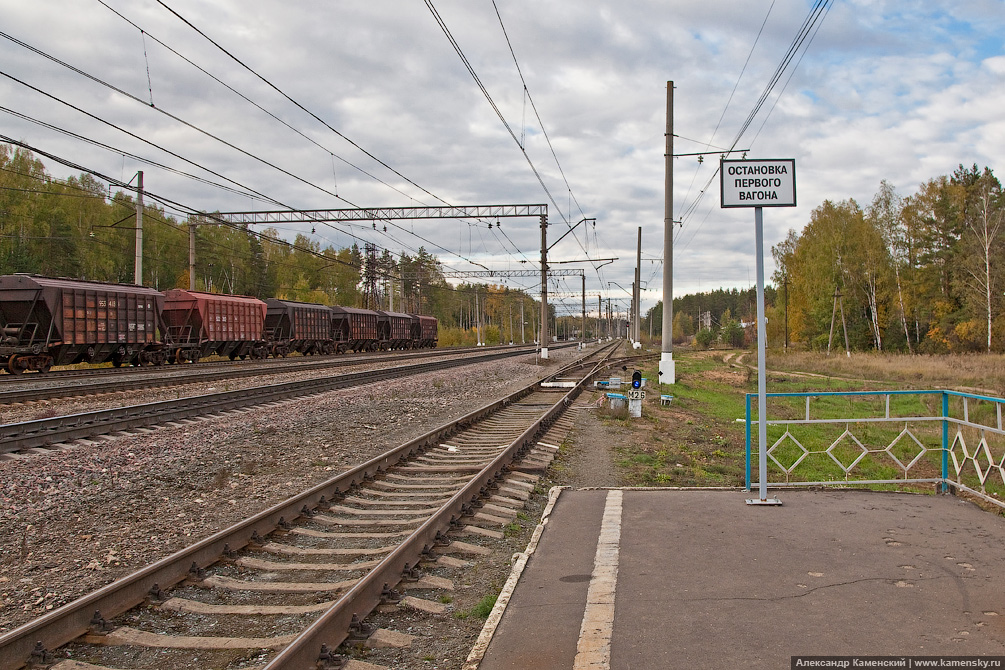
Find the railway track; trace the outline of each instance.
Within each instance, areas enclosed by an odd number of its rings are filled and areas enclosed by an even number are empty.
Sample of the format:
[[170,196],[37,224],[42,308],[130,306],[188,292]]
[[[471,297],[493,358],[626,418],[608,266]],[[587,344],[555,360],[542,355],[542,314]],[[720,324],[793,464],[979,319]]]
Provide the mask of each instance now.
[[296,397],[362,385],[378,381],[527,354],[527,350],[508,347],[486,352],[464,353],[424,362],[332,376],[267,385],[150,403],[0,425],[0,454],[62,444],[70,441],[190,419],[205,415],[216,414]]
[[41,374],[16,376],[0,375],[0,405],[83,396],[140,389],[159,388],[278,374],[325,370],[366,363],[441,358],[466,353],[480,354],[498,351],[519,351],[523,353],[536,350],[534,344],[512,347],[504,347],[432,350],[287,359],[269,359],[265,361],[222,361],[157,368],[143,367],[70,370]]
[[[401,601],[400,589],[422,594],[450,588],[449,579],[425,574],[419,564],[438,566],[437,570],[461,569],[458,562],[443,559],[444,554],[468,549],[456,541],[458,533],[495,533],[512,518],[532,487],[534,476],[526,472],[543,468],[563,438],[546,436],[547,431],[566,432],[570,419],[562,418],[599,364],[576,362],[551,375],[577,379],[575,388],[552,389],[535,383],[438,428],[0,637],[0,670],[13,670],[31,662],[64,669],[88,667],[58,660],[69,658],[116,667],[327,669],[343,667],[332,652],[347,639],[364,646],[376,631],[360,620],[380,604],[392,605]],[[593,354],[610,355],[610,347]]]

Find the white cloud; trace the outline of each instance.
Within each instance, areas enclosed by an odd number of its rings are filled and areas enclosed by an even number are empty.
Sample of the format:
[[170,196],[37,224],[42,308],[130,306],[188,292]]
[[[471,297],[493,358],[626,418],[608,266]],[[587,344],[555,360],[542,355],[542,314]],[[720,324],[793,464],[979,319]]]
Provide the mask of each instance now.
[[[777,1],[726,114],[722,113],[771,2],[641,0],[618,4],[596,0],[516,0],[498,5],[534,101],[573,192],[568,191],[527,99],[491,4],[439,1],[435,5],[554,196],[552,240],[581,217],[597,217],[596,233],[579,230],[553,251],[567,258],[590,254],[622,260],[588,276],[588,294],[632,282],[636,226],[643,225],[646,258],[662,254],[666,80],[675,80],[675,152],[698,152],[724,117],[711,143],[717,148],[730,143],[779,63],[807,12],[807,2]],[[958,163],[995,166],[1005,139],[1002,30],[1005,19],[996,0],[967,3],[933,0],[911,4],[858,1],[834,4],[779,102],[770,98],[740,143],[755,156],[797,158],[800,207],[765,213],[766,246],[779,242],[789,228],[800,229],[823,199],[869,201],[883,178],[908,195],[922,181],[951,171]],[[356,143],[423,188],[454,204],[548,202],[537,178],[426,8],[419,3],[327,2],[290,3],[176,0],[167,3],[233,53]],[[108,1],[147,32],[146,37],[100,5],[54,0],[39,4],[0,0],[6,32],[121,88],[164,109],[331,192],[360,205],[406,205],[435,200],[312,119],[157,5]],[[0,45],[1,69],[270,196],[297,207],[345,206],[319,189],[290,178],[4,40]],[[717,155],[700,165],[694,157],[675,159],[675,217],[686,216],[674,253],[676,292],[748,285],[753,269],[752,213],[718,208]],[[4,133],[117,178],[144,168],[148,189],[203,209],[245,209],[263,204],[191,182],[3,115]],[[453,222],[403,223],[434,243],[500,268],[539,257],[537,221],[510,220],[502,224],[522,255],[487,230]],[[6,80],[0,81],[2,105],[192,172],[197,169]],[[155,43],[156,36],[315,140],[322,149],[273,121]],[[394,241],[377,234],[374,241],[395,251],[425,243],[398,231]],[[465,266],[456,255],[437,252],[450,266]],[[329,152],[374,175],[393,188],[367,177]],[[58,176],[70,171],[49,163]]]

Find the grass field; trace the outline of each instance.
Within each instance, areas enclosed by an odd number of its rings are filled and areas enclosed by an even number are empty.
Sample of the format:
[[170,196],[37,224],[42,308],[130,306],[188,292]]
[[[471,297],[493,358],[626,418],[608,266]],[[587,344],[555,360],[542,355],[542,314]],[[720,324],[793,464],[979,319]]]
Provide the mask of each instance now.
[[[628,419],[625,413],[605,412],[605,419],[630,431],[634,438],[616,449],[615,458],[627,486],[743,486],[745,471],[745,394],[757,392],[755,353],[734,351],[675,351],[677,379],[673,387],[650,386],[641,419]],[[768,431],[768,446],[785,437],[770,453],[768,481],[840,481],[939,477],[941,470],[942,422],[904,422],[883,423],[859,422],[801,425],[771,425]],[[902,356],[880,355],[826,356],[817,354],[795,353],[768,357],[767,392],[788,393],[957,389],[999,397],[996,388],[1005,389],[1005,358],[996,356]],[[811,418],[858,418],[886,416],[900,417],[941,415],[942,396],[913,394],[904,396],[823,396],[810,399]],[[963,434],[969,453],[978,453],[977,463],[982,471],[1001,464],[1005,455],[1005,439],[970,429]],[[770,419],[798,419],[804,417],[808,407],[805,397],[770,398],[768,412]],[[996,403],[970,400],[967,409],[970,419],[995,425]],[[1005,482],[993,467],[983,486],[988,494],[1005,497]],[[972,462],[964,471],[964,484],[981,489],[977,467]],[[658,378],[656,359],[639,368],[650,381]],[[963,416],[962,399],[951,399],[952,415]],[[660,392],[675,396],[669,408],[659,405]],[[757,439],[756,425],[753,429],[755,479]],[[751,404],[756,418],[756,397]],[[962,457],[962,445],[954,450]]]

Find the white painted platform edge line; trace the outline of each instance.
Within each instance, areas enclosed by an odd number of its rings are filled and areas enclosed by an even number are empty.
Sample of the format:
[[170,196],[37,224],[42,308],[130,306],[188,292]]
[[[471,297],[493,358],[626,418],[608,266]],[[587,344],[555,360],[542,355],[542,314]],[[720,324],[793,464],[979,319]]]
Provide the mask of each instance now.
[[750,494],[749,490],[742,486],[731,487],[727,486],[711,487],[702,486],[680,487],[675,486],[671,487],[622,487],[600,486],[588,486],[584,487],[566,487],[576,491],[620,491],[643,492],[705,492],[709,491],[720,492],[727,491],[740,492]]
[[623,503],[623,490],[608,491],[595,558],[594,568],[588,590],[586,607],[584,612],[573,670],[609,670],[615,610],[615,596],[618,574]]
[[543,511],[541,521],[536,527],[525,551],[514,555],[515,561],[510,574],[499,595],[491,612],[482,628],[481,632],[463,666],[461,670],[477,670],[500,622],[510,599],[531,555],[535,552],[546,525],[562,491],[571,488],[566,486],[554,486],[549,491],[549,501]]

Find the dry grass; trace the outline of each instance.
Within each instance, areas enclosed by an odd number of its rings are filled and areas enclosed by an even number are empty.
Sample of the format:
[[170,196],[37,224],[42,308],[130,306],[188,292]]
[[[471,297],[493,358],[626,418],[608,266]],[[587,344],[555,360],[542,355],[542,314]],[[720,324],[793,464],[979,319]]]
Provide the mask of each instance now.
[[[820,353],[791,351],[786,353],[768,352],[767,364],[769,369],[820,374],[855,379],[894,382],[921,389],[948,388],[988,394],[1001,397],[1005,396],[1005,356],[997,354],[941,355],[912,355],[877,353],[853,353],[849,358],[842,353],[827,356]],[[748,356],[746,363],[755,362]]]

